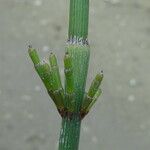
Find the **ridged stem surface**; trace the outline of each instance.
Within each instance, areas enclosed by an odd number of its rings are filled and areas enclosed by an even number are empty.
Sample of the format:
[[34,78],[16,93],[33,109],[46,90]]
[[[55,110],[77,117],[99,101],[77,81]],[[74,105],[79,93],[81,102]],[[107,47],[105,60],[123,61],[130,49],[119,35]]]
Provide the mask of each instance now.
[[66,50],[72,57],[73,73],[74,83],[74,87],[75,103],[75,112],[79,112],[82,104],[83,98],[85,91],[85,87],[87,75],[89,61],[90,51],[90,47],[87,45],[76,45],[78,44],[71,45],[70,43],[66,49]]
[[62,125],[60,134],[59,145],[59,150],[78,150],[79,144],[81,123],[80,112],[85,91],[85,85],[87,76],[88,66],[89,62],[90,50],[87,39],[88,35],[89,5],[89,0],[70,0],[70,9],[69,22],[68,41],[66,49],[66,51],[72,58],[73,78],[74,80],[73,85],[74,97],[75,103],[73,113],[72,111],[71,116],[67,115],[63,117],[62,121]]
[[60,136],[59,146],[59,150],[76,150],[78,149],[80,134],[80,128],[81,122],[79,117],[75,115],[71,117],[73,118],[71,119],[70,119],[67,117],[63,118],[62,121],[62,126]]
[[70,0],[70,7],[69,24],[69,38],[72,37],[76,36],[77,37],[83,37],[81,38],[86,39],[88,35],[88,28],[89,12],[89,0]]

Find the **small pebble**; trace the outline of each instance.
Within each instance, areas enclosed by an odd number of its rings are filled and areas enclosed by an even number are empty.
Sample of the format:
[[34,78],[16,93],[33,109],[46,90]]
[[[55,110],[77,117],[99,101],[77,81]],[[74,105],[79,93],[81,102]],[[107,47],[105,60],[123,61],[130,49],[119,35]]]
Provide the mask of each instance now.
[[120,3],[120,0],[104,0],[104,2],[111,3],[109,4],[115,5]]
[[111,0],[112,5],[113,4],[117,4],[120,3],[120,0]]
[[35,6],[41,6],[42,4],[42,0],[35,0],[34,3]]
[[135,101],[135,96],[133,95],[129,95],[128,97],[128,101],[133,102]]
[[21,99],[26,101],[30,101],[31,100],[31,96],[29,95],[24,95],[20,97],[22,98]]
[[27,115],[28,119],[32,120],[34,117],[34,115],[30,113]]
[[123,41],[119,40],[117,42],[118,47],[121,47],[122,46],[122,42]]
[[43,27],[44,26],[48,25],[49,21],[46,19],[44,19],[40,21],[40,23]]
[[43,46],[42,51],[45,52],[49,52],[49,49],[51,49],[47,46]]
[[134,87],[134,85],[135,87],[137,83],[135,78],[131,79],[129,82],[130,86]]
[[41,87],[39,86],[35,86],[35,91],[39,92],[40,90],[41,92]]

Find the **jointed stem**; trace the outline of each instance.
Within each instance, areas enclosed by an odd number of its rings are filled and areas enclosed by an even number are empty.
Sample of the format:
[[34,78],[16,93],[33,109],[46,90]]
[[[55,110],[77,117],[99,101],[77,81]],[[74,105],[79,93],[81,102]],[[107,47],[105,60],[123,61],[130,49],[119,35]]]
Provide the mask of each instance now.
[[70,8],[69,25],[69,38],[72,38],[76,36],[77,37],[81,38],[86,39],[88,35],[88,26],[89,10],[89,0],[70,0]]
[[[87,41],[88,31],[88,27],[89,7],[89,0],[70,0],[70,10],[69,23],[68,44],[66,50],[72,58],[73,80],[74,78],[73,87],[75,104],[74,105],[74,109],[72,113],[71,117],[68,115],[62,119],[62,127],[60,135],[59,146],[59,150],[78,150],[80,134],[80,130],[81,120],[80,111],[82,104],[85,89],[85,85],[86,81],[88,67],[90,52],[89,46]],[[67,86],[67,81],[66,84]]]
[[66,117],[62,119],[62,126],[60,136],[59,146],[59,150],[76,150],[78,149],[80,134],[80,129],[81,121],[79,117],[77,116],[79,115],[73,115],[75,116],[71,116],[73,117],[71,118]]

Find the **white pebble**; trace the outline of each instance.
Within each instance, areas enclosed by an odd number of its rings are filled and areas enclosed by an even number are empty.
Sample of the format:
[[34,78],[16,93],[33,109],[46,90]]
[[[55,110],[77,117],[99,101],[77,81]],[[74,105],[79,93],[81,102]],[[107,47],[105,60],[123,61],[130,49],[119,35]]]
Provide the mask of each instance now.
[[123,41],[119,40],[117,42],[118,47],[121,47],[122,46],[122,42]]
[[46,19],[44,19],[40,21],[40,24],[43,26],[49,25],[48,24],[49,21]]
[[135,96],[133,95],[129,95],[128,97],[128,101],[133,102],[135,101]]
[[49,47],[48,46],[44,46],[42,49],[43,52],[49,52]]
[[34,3],[35,6],[41,6],[42,4],[42,0],[35,0]]
[[115,5],[115,4],[119,4],[120,2],[120,0],[104,0],[105,2]]
[[32,120],[34,117],[34,115],[30,113],[27,115],[28,119]]
[[116,4],[120,3],[120,0],[111,0],[112,4]]
[[31,100],[31,96],[29,95],[24,95],[20,97],[22,98],[21,99],[26,101],[30,101]]
[[133,86],[131,87],[136,86],[136,83],[137,85],[136,78],[135,80],[134,78],[130,80],[129,82],[130,86]]
[[41,92],[41,87],[39,86],[35,86],[35,91],[39,92],[40,90]]

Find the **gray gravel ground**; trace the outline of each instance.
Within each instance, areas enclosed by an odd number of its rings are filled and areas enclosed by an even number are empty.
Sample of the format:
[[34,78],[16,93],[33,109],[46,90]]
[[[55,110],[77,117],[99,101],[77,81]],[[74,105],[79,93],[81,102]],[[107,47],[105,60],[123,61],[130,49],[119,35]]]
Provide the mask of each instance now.
[[[103,84],[103,94],[90,114],[85,119],[82,124],[80,150],[150,150],[150,77],[149,79],[150,72],[149,68],[150,64],[150,0],[91,0],[90,15],[90,21],[89,40],[91,44],[91,52],[90,65],[87,84],[88,87],[92,79],[99,70],[104,70],[105,78]],[[27,53],[27,46],[30,42],[34,47],[39,48],[40,53],[43,58],[48,56],[49,50],[53,50],[58,55],[62,78],[63,76],[63,59],[66,37],[67,39],[68,15],[68,10],[69,0],[0,0],[0,150],[57,150],[59,132],[61,119],[58,115],[53,103],[49,98],[40,80],[34,70]]]

